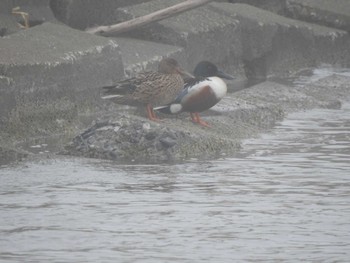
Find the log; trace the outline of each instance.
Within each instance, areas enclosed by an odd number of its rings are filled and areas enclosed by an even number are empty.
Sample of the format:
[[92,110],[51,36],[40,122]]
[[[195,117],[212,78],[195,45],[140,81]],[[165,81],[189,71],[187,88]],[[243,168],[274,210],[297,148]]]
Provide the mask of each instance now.
[[206,4],[214,0],[188,0],[179,4],[163,9],[159,10],[150,14],[143,16],[127,21],[112,25],[104,26],[100,26],[86,29],[87,33],[103,35],[107,35],[111,33],[117,34],[129,31],[143,26],[152,22],[158,21],[170,17],[174,16],[178,14],[198,7]]

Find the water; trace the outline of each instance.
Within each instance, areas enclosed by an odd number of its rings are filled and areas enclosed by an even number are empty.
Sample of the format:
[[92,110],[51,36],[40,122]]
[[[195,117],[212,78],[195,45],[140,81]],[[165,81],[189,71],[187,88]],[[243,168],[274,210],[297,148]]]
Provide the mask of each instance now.
[[65,158],[51,159],[5,167],[0,170],[0,208],[0,262],[239,262],[244,261],[265,262],[348,262],[350,254],[350,105],[346,103],[341,110],[317,110],[292,114],[268,133],[256,139],[246,141],[242,151],[234,157],[210,162],[191,162],[174,165],[118,165],[106,161]]

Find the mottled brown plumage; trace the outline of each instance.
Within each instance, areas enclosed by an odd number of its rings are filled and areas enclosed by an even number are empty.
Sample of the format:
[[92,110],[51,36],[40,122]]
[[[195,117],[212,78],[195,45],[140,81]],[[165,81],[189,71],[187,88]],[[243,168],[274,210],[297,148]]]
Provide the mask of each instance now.
[[156,72],[144,72],[137,75],[136,77],[122,81],[113,86],[108,87],[104,87],[106,96],[102,97],[108,99],[115,99],[115,102],[123,104],[136,105],[147,105],[147,113],[150,120],[158,120],[153,111],[154,106],[167,104],[173,101],[183,88],[184,82],[182,76],[179,74],[188,74],[180,68],[176,60],[171,58],[167,58],[160,61],[158,71]]

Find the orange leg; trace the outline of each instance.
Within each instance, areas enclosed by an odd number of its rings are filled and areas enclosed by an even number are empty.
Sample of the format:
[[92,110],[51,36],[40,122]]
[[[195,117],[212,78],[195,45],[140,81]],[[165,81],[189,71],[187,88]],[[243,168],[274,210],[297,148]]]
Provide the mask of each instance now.
[[209,127],[211,126],[206,122],[202,120],[201,119],[199,115],[199,113],[193,113],[191,112],[190,114],[191,118],[194,123],[197,123],[202,126]]
[[152,104],[147,104],[147,108],[146,106],[147,111],[147,115],[150,120],[155,121],[160,121],[160,119],[156,117],[155,113],[152,106],[150,105]]

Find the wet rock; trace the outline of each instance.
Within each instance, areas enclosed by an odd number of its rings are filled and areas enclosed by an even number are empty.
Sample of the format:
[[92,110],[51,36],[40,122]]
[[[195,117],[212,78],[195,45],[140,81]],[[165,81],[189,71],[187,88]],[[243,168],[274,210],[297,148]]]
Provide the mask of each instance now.
[[66,147],[66,154],[80,155],[88,157],[103,158],[112,159],[120,161],[135,160],[133,161],[151,162],[165,160],[170,160],[171,156],[171,148],[175,146],[177,139],[183,138],[183,131],[173,130],[155,123],[150,123],[137,117],[127,116],[120,116],[111,120],[97,123],[81,134],[75,137],[72,143]]

